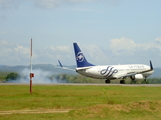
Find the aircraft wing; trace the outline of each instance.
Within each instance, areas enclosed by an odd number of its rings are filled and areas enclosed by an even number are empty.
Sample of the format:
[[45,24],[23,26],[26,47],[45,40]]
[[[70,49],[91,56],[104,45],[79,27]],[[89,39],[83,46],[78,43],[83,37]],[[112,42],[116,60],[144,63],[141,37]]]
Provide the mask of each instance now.
[[129,77],[140,73],[134,72],[132,73],[123,74],[118,76],[117,75],[117,79]]
[[68,70],[75,71],[75,69],[71,69],[66,67],[63,67],[63,66],[59,60],[58,60],[60,67],[60,68]]

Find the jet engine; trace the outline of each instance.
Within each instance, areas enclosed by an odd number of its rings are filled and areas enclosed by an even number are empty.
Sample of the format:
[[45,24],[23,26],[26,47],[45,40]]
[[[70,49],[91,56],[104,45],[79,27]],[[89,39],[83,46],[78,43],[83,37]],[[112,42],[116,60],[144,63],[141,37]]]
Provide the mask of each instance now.
[[141,74],[137,74],[133,76],[131,76],[132,81],[133,80],[137,80],[144,79],[144,76]]

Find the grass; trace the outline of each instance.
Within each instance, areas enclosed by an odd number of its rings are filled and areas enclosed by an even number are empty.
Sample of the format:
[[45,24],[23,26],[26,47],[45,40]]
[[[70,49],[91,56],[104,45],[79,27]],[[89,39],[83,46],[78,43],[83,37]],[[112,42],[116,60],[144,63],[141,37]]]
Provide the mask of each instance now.
[[11,114],[0,114],[0,119],[3,120],[8,120],[6,119],[15,120],[20,119],[25,120],[29,119],[33,120],[42,119],[49,120],[47,119],[61,120],[59,119],[73,120],[75,119],[80,120],[85,119],[89,120],[106,119],[113,120],[122,119],[126,120],[131,119],[135,120],[136,119],[143,119],[152,120],[152,119],[156,120],[161,118],[161,87],[136,87],[114,86],[67,86],[63,85],[57,86],[33,86],[33,92],[31,95],[29,92],[29,86],[24,85],[20,86],[13,85],[9,86],[0,86],[0,113],[4,111],[25,110],[39,110],[43,111],[50,110],[71,110],[66,113],[20,113],[22,112]]

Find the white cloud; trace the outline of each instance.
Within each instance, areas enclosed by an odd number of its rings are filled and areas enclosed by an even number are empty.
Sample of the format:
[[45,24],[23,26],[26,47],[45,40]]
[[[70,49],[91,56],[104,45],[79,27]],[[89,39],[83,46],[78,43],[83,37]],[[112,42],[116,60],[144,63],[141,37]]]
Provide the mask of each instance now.
[[37,63],[45,63],[49,64],[47,63],[54,64],[58,64],[57,60],[58,62],[58,60],[65,61],[66,61],[66,62],[69,66],[68,62],[69,64],[72,59],[71,56],[73,56],[72,52],[71,47],[67,46],[50,46],[48,47],[47,47],[41,50],[37,50],[33,56],[34,56],[34,62]]
[[35,1],[35,5],[42,8],[46,8],[49,9],[57,7],[63,4],[76,4],[84,2],[94,2],[99,0],[33,0]]
[[8,42],[9,41],[1,40],[0,41],[0,64],[13,65],[26,64],[26,62],[30,63],[28,61],[30,60],[28,59],[29,57],[30,52],[29,49],[17,44]]
[[33,0],[35,1],[35,5],[41,8],[48,8],[49,9],[54,8],[60,5],[62,1],[60,0]]
[[161,59],[161,44],[158,44],[158,42],[161,43],[160,40],[160,38],[156,38],[153,42],[149,43],[145,43],[141,44],[135,43],[132,39],[124,38],[117,38],[119,39],[114,39],[110,40],[110,48],[112,52],[113,56],[111,58],[112,61],[116,63],[144,63],[145,61],[152,60],[152,59],[158,63],[158,59]]
[[75,4],[85,2],[94,2],[99,0],[22,0],[24,1],[20,0],[0,0],[0,7],[3,9],[8,9],[13,8],[17,9],[19,7],[20,3],[30,2],[33,3],[38,7],[48,9],[54,8],[59,6],[63,4]]
[[124,38],[119,38],[110,40],[110,48],[111,48],[113,52],[117,54],[119,52],[123,50],[124,51],[128,51],[132,53],[133,52],[141,50],[148,50],[152,48],[155,48],[161,50],[161,45],[158,44],[159,41],[161,44],[161,38],[156,38],[155,41],[154,41],[150,43],[139,44],[135,43],[132,39],[130,39],[123,37]]
[[19,5],[20,0],[0,0],[0,7],[3,9],[13,8],[17,9]]
[[[80,47],[86,58],[89,62],[92,61],[93,61],[93,64],[97,63],[95,64],[100,64],[105,63],[105,60],[107,62],[108,61],[108,57],[106,53],[105,55],[105,51],[104,53],[103,49],[99,48],[97,45],[91,44],[93,45],[88,45],[87,47],[87,45],[83,47],[84,46],[80,46]],[[100,61],[101,61],[101,63],[97,62]]]
[[103,44],[107,44],[107,47],[105,48],[101,48],[98,46],[93,44],[91,45],[85,45],[87,46],[80,45],[80,47],[86,57],[88,61],[88,62],[92,63],[96,65],[100,65],[115,64],[131,64],[136,63],[149,64],[148,61],[150,60],[154,61],[155,64],[153,65],[157,66],[156,64],[160,65],[159,64],[158,59],[161,59],[161,44],[156,43],[156,41],[155,40],[149,43],[144,43],[140,44],[135,42],[131,39],[123,37],[122,38],[112,39],[106,43]]
[[12,8],[17,9],[21,3],[29,2],[35,4],[35,6],[45,9],[50,9],[55,8],[57,7],[65,4],[70,5],[82,3],[98,2],[104,2],[108,4],[111,4],[116,5],[122,0],[105,0],[107,1],[103,0],[0,0],[0,7],[3,9],[8,9]]
[[[93,44],[84,46],[85,45],[80,45],[80,47],[87,59],[90,63],[98,65],[112,64],[116,64],[143,63],[147,62],[146,63],[150,60],[154,61],[154,66],[156,67],[160,65],[161,55],[161,45],[160,38],[156,38],[153,42],[149,43],[140,44],[136,43],[131,39],[125,38],[119,38],[115,39],[111,39],[108,43],[109,45],[105,48],[101,48],[98,46]],[[65,65],[75,65],[75,57],[73,47],[69,46],[48,46],[47,48],[41,49],[33,50],[33,64],[40,64],[38,63],[45,64],[52,64],[56,65],[58,64],[57,60],[59,60]],[[10,42],[4,40],[0,40],[0,64],[13,65],[29,65],[30,55],[30,49],[18,44],[14,43],[8,43]]]
[[110,46],[112,50],[118,51],[123,49],[126,50],[135,49],[137,46],[134,42],[133,40],[123,37],[122,38],[112,39],[110,41]]
[[82,3],[98,2],[104,2],[108,4],[116,5],[121,1],[123,0],[33,0],[35,1],[35,5],[42,8],[46,8],[49,9],[57,7],[64,4],[69,4],[70,5]]
[[[33,64],[40,64],[38,63],[45,64],[58,64],[58,62],[56,61],[60,60],[68,65],[71,65],[71,61],[75,62],[74,61],[73,57],[74,59],[73,49],[71,47],[67,46],[50,46],[43,49],[33,50]],[[9,42],[5,40],[0,40],[0,64],[5,65],[29,65],[30,63],[30,48],[27,48],[21,45],[14,43]],[[73,64],[75,64],[74,62]]]
[[161,44],[161,36],[160,38],[156,38],[155,41],[156,42]]
[[110,41],[110,49],[117,55],[121,55],[121,51],[126,52],[124,51],[128,52],[125,54],[129,53],[130,55],[130,53],[135,51],[140,45],[135,43],[134,42],[133,40],[123,37],[122,38],[112,39]]
[[0,34],[5,34],[7,32],[1,31],[0,30]]

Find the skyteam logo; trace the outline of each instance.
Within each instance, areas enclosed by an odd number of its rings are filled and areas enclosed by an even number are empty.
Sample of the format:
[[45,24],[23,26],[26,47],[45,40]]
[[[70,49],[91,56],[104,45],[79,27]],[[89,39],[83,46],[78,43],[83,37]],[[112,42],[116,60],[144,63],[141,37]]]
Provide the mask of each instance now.
[[116,69],[113,68],[115,67],[108,66],[107,68],[100,71],[100,74],[104,76],[105,77],[111,77],[113,74],[118,72],[118,70]]
[[76,57],[76,60],[80,62],[83,62],[84,58],[83,53],[81,52],[79,52]]

